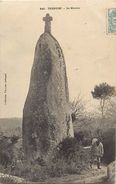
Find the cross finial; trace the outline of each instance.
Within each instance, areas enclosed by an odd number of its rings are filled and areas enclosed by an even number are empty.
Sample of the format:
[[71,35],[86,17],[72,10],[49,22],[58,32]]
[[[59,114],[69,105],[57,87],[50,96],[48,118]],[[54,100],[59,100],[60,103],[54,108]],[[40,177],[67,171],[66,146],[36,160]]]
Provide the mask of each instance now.
[[43,17],[43,21],[45,21],[45,32],[50,33],[51,33],[51,21],[54,19],[47,13],[45,17]]

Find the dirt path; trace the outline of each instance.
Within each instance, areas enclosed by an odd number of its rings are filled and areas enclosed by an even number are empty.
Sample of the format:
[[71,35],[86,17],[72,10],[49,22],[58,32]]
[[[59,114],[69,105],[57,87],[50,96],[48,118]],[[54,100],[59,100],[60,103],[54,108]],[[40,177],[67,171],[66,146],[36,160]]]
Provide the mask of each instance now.
[[88,171],[82,172],[84,173],[80,175],[74,174],[76,175],[66,175],[62,177],[58,178],[60,177],[56,178],[51,178],[45,181],[45,183],[52,183],[50,184],[55,183],[53,184],[58,183],[67,183],[67,184],[69,183],[74,184],[72,183],[79,184],[92,184],[92,183],[96,184],[100,183],[102,184],[106,184],[106,181],[105,181],[107,177],[107,167],[103,166],[102,167],[102,168],[98,170],[95,165],[93,168]]

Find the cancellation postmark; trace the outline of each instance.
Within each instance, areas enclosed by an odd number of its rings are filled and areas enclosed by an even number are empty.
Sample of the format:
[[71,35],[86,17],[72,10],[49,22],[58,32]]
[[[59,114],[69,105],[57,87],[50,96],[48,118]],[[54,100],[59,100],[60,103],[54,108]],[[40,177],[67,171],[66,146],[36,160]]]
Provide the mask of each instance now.
[[116,8],[109,8],[107,11],[107,32],[110,34],[116,34]]

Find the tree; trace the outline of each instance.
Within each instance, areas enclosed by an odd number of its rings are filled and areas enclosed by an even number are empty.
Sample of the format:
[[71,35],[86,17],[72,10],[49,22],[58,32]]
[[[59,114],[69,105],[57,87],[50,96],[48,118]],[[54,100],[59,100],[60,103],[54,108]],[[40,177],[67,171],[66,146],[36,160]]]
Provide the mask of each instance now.
[[79,94],[78,97],[71,102],[71,109],[72,113],[71,111],[72,120],[73,122],[77,121],[80,122],[84,121],[85,117],[85,103],[81,96]]
[[114,86],[111,86],[105,82],[106,83],[102,83],[98,85],[97,84],[94,88],[94,91],[91,92],[93,97],[94,98],[100,100],[100,106],[102,117],[103,118],[104,117],[104,113],[105,105],[106,101],[110,100],[110,98],[116,95],[116,90]]
[[107,117],[113,121],[114,122],[116,122],[116,95],[113,99],[109,100],[109,105],[106,110],[107,116]]

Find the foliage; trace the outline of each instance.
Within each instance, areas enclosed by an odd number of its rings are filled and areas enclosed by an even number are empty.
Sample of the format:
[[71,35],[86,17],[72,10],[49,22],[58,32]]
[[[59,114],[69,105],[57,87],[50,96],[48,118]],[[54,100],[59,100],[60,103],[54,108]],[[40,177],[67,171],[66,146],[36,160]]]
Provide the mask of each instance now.
[[[64,141],[60,143],[53,153],[50,160],[48,160],[46,164],[42,165],[37,159],[35,162],[28,162],[24,159],[24,155],[23,150],[20,144],[19,143],[20,138],[19,138],[15,135],[14,135],[10,137],[3,137],[3,134],[1,134],[0,150],[0,154],[1,154],[1,150],[4,150],[3,155],[7,157],[7,158],[3,159],[3,156],[1,160],[7,160],[7,163],[1,162],[0,163],[0,170],[5,173],[17,176],[24,178],[29,181],[42,181],[49,177],[54,177],[61,176],[65,174],[72,174],[79,173],[83,170],[84,170],[86,165],[88,165],[89,159],[89,155],[83,150],[81,145],[77,139],[75,138],[70,138],[64,139]],[[10,149],[6,149],[10,146]],[[5,139],[4,143],[3,139]]]
[[61,168],[61,171],[63,168],[63,173],[73,174],[76,173],[80,173],[85,167],[89,166],[89,153],[84,150],[82,146],[80,141],[78,141],[75,137],[73,138],[67,138],[65,139],[58,145],[56,153],[53,160],[55,164],[56,163],[57,163],[61,162],[60,167],[62,163],[63,164]]
[[[13,135],[9,137],[9,136],[4,135],[4,132],[1,132],[0,137],[0,164],[6,168],[11,165],[12,166],[13,161],[14,163],[15,155],[15,145],[18,141],[19,140],[19,136]],[[19,153],[19,150],[18,151]]]
[[58,151],[60,158],[62,156],[66,159],[68,159],[68,157],[71,157],[73,153],[74,156],[74,153],[78,151],[80,147],[79,143],[76,138],[70,138],[68,137],[62,141],[57,147],[59,149],[59,153]]
[[85,120],[86,119],[85,114],[86,114],[85,111],[85,103],[81,96],[79,94],[78,97],[75,99],[70,103],[71,105],[71,109],[72,113],[71,114],[72,118],[72,122],[79,121],[77,122],[81,122]]
[[[90,155],[89,151],[84,149],[83,146],[89,146],[93,137],[97,137],[98,135],[97,129],[99,128],[102,132],[102,140],[104,147],[105,153],[103,158],[105,163],[108,164],[112,161],[114,160],[115,154],[115,150],[114,146],[115,144],[114,129],[108,129],[107,127],[103,127],[103,130],[99,122],[100,121],[99,117],[98,117],[91,115],[92,117],[90,122],[90,118],[86,118],[86,121],[82,121],[80,124],[81,124],[81,128],[80,130],[78,125],[77,123],[77,128],[75,132],[75,137],[73,138],[67,138],[62,141],[57,147],[54,151],[53,154],[46,164],[41,164],[40,161],[36,161],[32,163],[31,162],[27,162],[25,161],[22,146],[20,143],[21,138],[17,136],[17,132],[16,134],[12,134],[9,137],[5,136],[3,132],[1,132],[0,137],[0,155],[2,152],[4,156],[4,160],[3,157],[1,160],[7,161],[6,163],[0,161],[0,168],[1,172],[2,172],[10,174],[17,176],[22,177],[29,181],[41,181],[45,180],[50,177],[57,177],[62,176],[66,174],[80,174],[83,170],[88,169],[90,160]],[[110,124],[111,119],[108,123]],[[1,154],[0,157],[1,159]]]
[[10,139],[12,143],[13,144],[17,143],[19,138],[19,136],[13,135]]
[[108,117],[112,119],[113,121],[113,118],[116,122],[116,97],[115,97],[111,100],[110,98],[109,103],[109,105],[106,112],[107,114],[106,113],[107,117]]
[[[114,129],[111,125],[111,119],[110,119],[105,122],[106,124],[107,125],[103,127],[99,122],[99,118],[98,120],[98,126],[96,127],[94,127],[94,122],[93,124],[93,128],[91,124],[90,126],[89,124],[90,128],[84,127],[86,128],[81,128],[81,129],[77,131],[79,132],[75,132],[75,136],[81,138],[82,142],[82,145],[85,146],[89,146],[91,143],[92,138],[97,137],[99,137],[101,140],[104,146],[104,152],[103,161],[105,164],[109,164],[111,162],[115,160],[115,127]],[[116,118],[115,121],[116,123]]]
[[91,131],[84,129],[86,130],[82,130],[78,132],[75,132],[75,136],[77,140],[81,143],[82,143],[82,146],[90,146],[91,144],[92,137],[91,132]]
[[111,97],[115,95],[115,87],[108,85],[110,84],[104,83],[100,83],[102,84],[97,85],[94,87],[94,91],[91,92],[93,97],[93,98],[100,99],[109,99],[107,98]]
[[102,83],[98,85],[97,84],[94,88],[94,91],[91,92],[93,97],[94,98],[100,100],[100,105],[102,116],[103,119],[104,113],[105,102],[112,97],[116,95],[116,91],[114,86],[110,86],[110,85],[106,83]]
[[12,175],[18,176],[24,178],[26,179],[24,180],[31,181],[41,181],[47,178],[47,174],[48,175],[46,167],[44,165],[43,167],[39,165],[39,164],[35,162],[35,163],[28,162],[24,160],[19,160],[16,164],[14,170],[12,170]]
[[103,140],[104,150],[104,162],[108,164],[113,161],[115,160],[115,129],[111,128],[110,129],[103,131],[102,140]]

